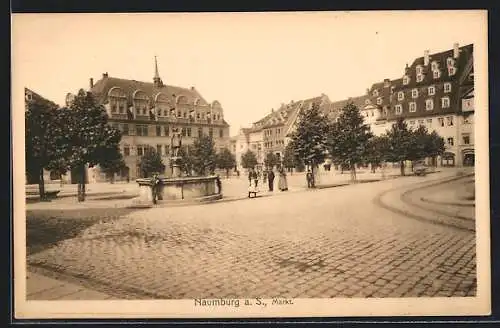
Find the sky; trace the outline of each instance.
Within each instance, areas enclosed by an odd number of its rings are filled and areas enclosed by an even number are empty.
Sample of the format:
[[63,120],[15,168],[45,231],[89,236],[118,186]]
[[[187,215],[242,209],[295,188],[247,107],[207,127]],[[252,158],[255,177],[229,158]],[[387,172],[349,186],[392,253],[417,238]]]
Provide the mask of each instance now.
[[114,77],[152,82],[154,74],[154,56],[157,56],[160,75],[165,84],[189,88],[193,85],[208,102],[218,100],[224,109],[224,117],[231,127],[231,135],[237,134],[240,127],[247,127],[284,103],[318,96],[324,93],[333,101],[361,95],[373,84],[387,78],[401,78],[406,63],[410,64],[427,49],[432,53],[451,49],[455,42],[464,45],[483,41],[486,31],[486,11],[449,11],[254,13],[216,13],[82,14],[12,14],[12,67],[14,86],[26,87],[63,106],[66,93],[75,93],[81,88],[89,88],[89,79],[99,80],[104,72]]

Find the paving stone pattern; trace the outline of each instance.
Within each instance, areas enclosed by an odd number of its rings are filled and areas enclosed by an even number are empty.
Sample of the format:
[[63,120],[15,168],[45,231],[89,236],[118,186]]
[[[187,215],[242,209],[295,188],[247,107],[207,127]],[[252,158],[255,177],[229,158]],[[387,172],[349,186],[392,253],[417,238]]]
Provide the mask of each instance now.
[[102,285],[121,292],[125,291],[137,299],[173,299],[211,297],[309,297],[313,298],[356,297],[476,296],[475,233],[427,223],[396,214],[378,206],[372,201],[380,191],[422,180],[418,178],[408,177],[400,180],[379,182],[375,184],[362,184],[330,189],[305,191],[281,196],[183,208],[155,208],[134,212],[123,219],[94,225],[75,238],[63,241],[54,247],[30,256],[27,263],[83,278],[97,286]]

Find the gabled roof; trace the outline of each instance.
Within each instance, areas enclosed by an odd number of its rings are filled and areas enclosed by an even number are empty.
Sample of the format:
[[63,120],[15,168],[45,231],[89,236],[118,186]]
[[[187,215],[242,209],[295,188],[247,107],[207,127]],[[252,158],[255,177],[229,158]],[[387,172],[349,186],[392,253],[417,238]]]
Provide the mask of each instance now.
[[200,105],[208,105],[207,102],[195,88],[186,88],[169,85],[164,85],[160,87],[155,86],[154,83],[112,77],[105,76],[95,83],[91,91],[95,95],[96,95],[101,102],[105,101],[110,88],[117,87],[123,90],[126,94],[129,105],[132,105],[132,98],[135,91],[140,90],[147,94],[151,101],[160,92],[166,96],[169,101],[173,104],[176,102],[177,97],[182,96],[186,96],[188,104],[192,104],[198,99]]
[[27,102],[31,101],[27,98],[30,97],[34,100],[39,100],[47,103],[55,108],[56,108],[60,107],[54,102],[42,96],[36,92],[26,87],[24,89],[25,94],[25,98],[26,102]]

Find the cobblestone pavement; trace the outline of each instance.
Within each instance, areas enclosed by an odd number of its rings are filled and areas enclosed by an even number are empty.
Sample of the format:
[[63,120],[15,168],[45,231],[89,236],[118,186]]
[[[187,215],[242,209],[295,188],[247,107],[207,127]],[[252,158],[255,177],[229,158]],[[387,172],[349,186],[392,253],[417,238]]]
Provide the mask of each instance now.
[[396,214],[378,206],[373,201],[377,194],[389,189],[441,177],[437,173],[426,177],[411,177],[366,184],[358,184],[335,188],[291,193],[277,197],[268,197],[190,207],[154,208],[134,212],[122,219],[94,225],[75,238],[63,241],[56,247],[28,256],[28,264],[72,275],[110,291],[125,293],[136,299],[159,298],[176,299],[210,297],[406,297],[429,296],[476,296],[476,261],[474,233],[431,224]]

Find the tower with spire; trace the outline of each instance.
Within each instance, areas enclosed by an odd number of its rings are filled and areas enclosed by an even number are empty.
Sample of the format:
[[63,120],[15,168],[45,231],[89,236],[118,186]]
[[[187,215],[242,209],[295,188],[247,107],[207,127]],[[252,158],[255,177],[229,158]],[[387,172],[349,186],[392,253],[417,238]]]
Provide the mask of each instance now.
[[160,88],[164,86],[164,85],[159,75],[159,73],[157,61],[157,57],[155,55],[155,74],[153,79],[154,85],[156,88]]

